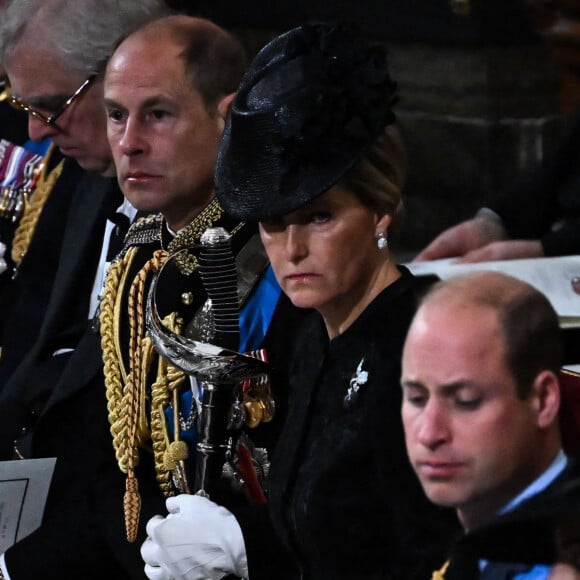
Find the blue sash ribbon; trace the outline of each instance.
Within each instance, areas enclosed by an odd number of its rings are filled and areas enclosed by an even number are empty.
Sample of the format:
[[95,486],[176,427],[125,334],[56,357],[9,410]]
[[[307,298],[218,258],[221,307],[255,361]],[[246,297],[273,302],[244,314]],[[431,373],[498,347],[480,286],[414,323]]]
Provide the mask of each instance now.
[[[270,265],[266,270],[246,301],[240,312],[240,352],[246,352],[260,349],[269,327],[281,293],[281,289]],[[187,389],[180,397],[180,408],[196,412],[196,407],[191,389]],[[191,450],[197,441],[197,433],[195,423],[188,431],[180,430],[180,438],[187,443]],[[164,410],[170,436],[173,437],[173,410],[170,406]],[[201,398],[202,384],[198,383],[198,397]]]

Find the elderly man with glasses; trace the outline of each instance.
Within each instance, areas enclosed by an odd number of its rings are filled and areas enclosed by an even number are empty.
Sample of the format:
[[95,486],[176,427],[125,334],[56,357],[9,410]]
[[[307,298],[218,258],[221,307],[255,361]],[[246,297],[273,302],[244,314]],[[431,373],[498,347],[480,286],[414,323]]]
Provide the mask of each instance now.
[[124,542],[122,517],[117,505],[109,509],[109,503],[117,500],[118,481],[110,482],[100,469],[112,453],[107,428],[99,335],[91,328],[106,264],[109,233],[116,231],[115,212],[124,201],[116,181],[114,164],[107,140],[103,95],[103,74],[107,59],[120,39],[145,22],[167,13],[163,0],[13,0],[0,7],[0,58],[10,81],[12,106],[27,112],[30,139],[41,141],[49,138],[53,145],[14,241],[13,254],[18,265],[14,281],[2,298],[2,318],[6,321],[0,361],[0,459],[57,457],[41,527],[0,555],[0,578],[25,579],[48,578],[142,578],[138,547]]
[[43,122],[47,125],[51,126],[55,125],[58,119],[76,100],[80,98],[96,79],[98,75],[91,75],[73,92],[71,96],[66,99],[62,105],[60,105],[56,111],[47,116],[41,112],[41,111],[12,94],[9,99],[10,104],[17,110],[21,110],[35,118]]

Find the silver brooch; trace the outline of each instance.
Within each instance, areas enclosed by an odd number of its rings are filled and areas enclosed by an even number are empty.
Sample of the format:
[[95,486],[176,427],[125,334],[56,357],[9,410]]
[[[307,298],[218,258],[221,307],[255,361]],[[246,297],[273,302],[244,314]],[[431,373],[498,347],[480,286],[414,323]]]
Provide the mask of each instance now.
[[344,398],[344,407],[347,408],[353,405],[357,398],[361,386],[367,383],[368,379],[368,372],[362,369],[365,359],[363,358],[359,363],[355,372],[349,382],[347,393]]

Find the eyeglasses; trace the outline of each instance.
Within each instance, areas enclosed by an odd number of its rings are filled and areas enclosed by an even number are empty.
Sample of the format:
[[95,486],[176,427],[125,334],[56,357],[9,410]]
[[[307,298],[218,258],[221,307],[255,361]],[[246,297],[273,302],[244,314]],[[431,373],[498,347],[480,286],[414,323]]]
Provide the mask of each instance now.
[[92,75],[86,79],[74,93],[68,98],[63,103],[58,110],[47,116],[23,101],[12,95],[9,98],[10,105],[16,109],[23,111],[35,118],[50,126],[54,126],[58,118],[65,113],[68,108],[85,93],[98,76],[96,75]]

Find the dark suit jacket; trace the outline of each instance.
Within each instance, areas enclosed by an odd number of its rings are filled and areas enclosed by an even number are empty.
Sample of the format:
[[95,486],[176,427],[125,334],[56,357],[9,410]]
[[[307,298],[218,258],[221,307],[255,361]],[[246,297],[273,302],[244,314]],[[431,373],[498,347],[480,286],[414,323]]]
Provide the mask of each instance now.
[[[558,522],[575,517],[580,525],[580,465],[572,462],[556,480],[543,491],[523,503],[511,512],[493,519],[488,523],[464,536],[458,541],[452,553],[450,567],[445,577],[449,580],[509,580],[514,574],[528,570],[535,564],[552,564],[558,560],[555,540],[555,528]],[[479,559],[485,559],[490,562],[481,574],[476,565]]]
[[[107,427],[99,337],[89,329],[88,313],[90,293],[94,280],[106,218],[122,200],[114,180],[84,172],[72,196],[66,219],[54,223],[55,228],[64,228],[62,246],[59,250],[57,270],[45,315],[35,332],[36,340],[32,348],[4,386],[0,394],[0,458],[13,459],[13,442],[17,437],[19,447],[26,457],[58,457],[41,528],[6,552],[6,561],[12,580],[46,578],[130,578],[120,563],[125,557],[125,545],[111,546],[107,527],[114,525],[101,510],[113,497],[106,493],[109,488],[117,487],[99,478],[102,466],[114,460]],[[53,356],[56,349],[74,348],[69,354]],[[139,569],[133,577],[143,577]]]
[[[0,327],[2,331],[2,356],[0,360],[0,390],[16,367],[20,364],[24,356],[35,343],[44,318],[58,268],[66,221],[74,194],[84,173],[74,160],[66,158],[61,174],[44,206],[34,231],[30,246],[16,273],[11,268],[0,276]],[[9,234],[5,229],[7,225],[4,221],[0,226],[2,230],[2,241],[7,244],[7,255],[10,254],[13,231]],[[53,167],[62,159],[56,152],[51,155],[50,163]]]

